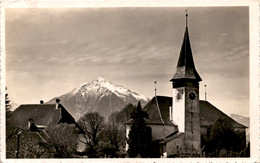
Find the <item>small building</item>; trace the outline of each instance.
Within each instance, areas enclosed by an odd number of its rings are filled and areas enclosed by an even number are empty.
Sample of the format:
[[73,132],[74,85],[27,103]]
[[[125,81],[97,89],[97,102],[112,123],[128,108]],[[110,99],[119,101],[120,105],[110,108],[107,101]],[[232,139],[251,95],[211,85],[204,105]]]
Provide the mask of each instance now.
[[[61,104],[59,99],[56,99],[56,104],[46,104],[41,101],[40,104],[23,104],[18,107],[12,114],[14,121],[14,125],[19,128],[25,130],[29,130],[37,135],[41,138],[44,143],[46,141],[44,140],[48,137],[46,132],[45,131],[46,128],[62,123],[72,124],[75,125],[79,132],[78,133],[78,137],[81,138],[84,132],[76,122],[73,116],[67,111],[65,107]],[[85,147],[86,146],[79,141],[78,142],[78,151],[82,151]]]
[[42,130],[49,126],[52,126],[56,124],[62,123],[73,124],[77,124],[75,120],[71,114],[64,108],[59,99],[57,99],[55,104],[44,104],[42,101],[41,104],[23,104],[18,107],[12,114],[14,118],[16,126],[23,129],[29,128],[29,130],[32,126],[32,125],[38,128],[38,130]]

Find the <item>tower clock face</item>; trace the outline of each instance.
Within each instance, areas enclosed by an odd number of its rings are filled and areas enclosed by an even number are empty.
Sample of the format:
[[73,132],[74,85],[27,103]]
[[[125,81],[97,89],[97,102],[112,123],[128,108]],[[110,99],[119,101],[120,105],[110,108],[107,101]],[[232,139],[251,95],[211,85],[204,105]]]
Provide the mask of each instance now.
[[189,92],[188,96],[189,100],[194,101],[197,97],[196,93],[194,91],[190,91],[192,92]]

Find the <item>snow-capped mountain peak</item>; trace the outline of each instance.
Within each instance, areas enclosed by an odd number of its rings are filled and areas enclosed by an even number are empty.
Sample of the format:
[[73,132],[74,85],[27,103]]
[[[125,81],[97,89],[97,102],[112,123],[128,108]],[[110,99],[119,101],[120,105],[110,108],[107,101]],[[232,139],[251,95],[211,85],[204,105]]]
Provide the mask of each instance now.
[[98,77],[96,80],[99,82],[109,82],[107,80],[101,77]]
[[[106,118],[114,111],[119,111],[124,108],[127,104],[131,103],[135,106],[140,100],[143,106],[150,100],[143,95],[142,95],[124,87],[124,86],[114,84],[111,82],[101,77],[99,77],[91,82],[87,82],[75,88],[69,92],[63,95],[58,97],[61,101],[64,106],[69,109],[73,116],[77,119],[87,112],[96,111]],[[48,102],[51,103],[55,103],[55,98]]]
[[[107,80],[101,77],[96,78],[98,79],[91,81],[93,82],[88,82],[82,85],[81,86],[78,90],[79,91],[83,94],[85,94],[91,92],[98,94],[106,94],[113,93],[120,97],[124,97],[123,98],[128,96],[131,95],[137,99],[137,100],[141,100],[148,101],[149,99],[143,95],[141,95],[124,87],[124,86],[114,84]],[[73,92],[77,91],[76,87],[72,92]]]

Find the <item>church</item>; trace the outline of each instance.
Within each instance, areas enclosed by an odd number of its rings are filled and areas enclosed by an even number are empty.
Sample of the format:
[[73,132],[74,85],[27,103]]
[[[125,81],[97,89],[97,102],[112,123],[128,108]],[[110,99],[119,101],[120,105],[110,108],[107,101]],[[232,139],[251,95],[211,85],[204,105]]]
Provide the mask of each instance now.
[[[241,145],[246,146],[246,135],[245,131],[247,127],[237,122],[217,108],[208,101],[200,100],[199,97],[199,82],[202,80],[195,67],[192,52],[187,23],[188,15],[186,13],[186,25],[184,35],[176,70],[171,80],[172,83],[173,97],[159,96],[155,95],[143,109],[149,114],[149,119],[146,119],[146,125],[151,129],[151,140],[153,144],[157,144],[154,150],[162,157],[165,157],[177,155],[190,156],[202,155],[204,146],[204,142],[209,136],[210,127],[220,118],[228,120],[236,131],[242,133],[244,140]],[[126,133],[127,139],[131,128],[131,119],[126,124]],[[125,149],[128,150],[128,144]]]

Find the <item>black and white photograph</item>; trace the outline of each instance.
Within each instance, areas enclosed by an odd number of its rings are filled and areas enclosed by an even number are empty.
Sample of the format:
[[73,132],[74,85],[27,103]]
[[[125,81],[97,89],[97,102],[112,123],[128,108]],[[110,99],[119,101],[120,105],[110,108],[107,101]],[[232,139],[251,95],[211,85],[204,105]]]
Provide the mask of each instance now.
[[41,7],[39,2],[37,5],[22,7],[5,7],[4,12],[4,46],[4,58],[4,78],[1,92],[5,100],[5,107],[1,113],[5,116],[4,127],[4,161],[13,161],[19,159],[68,159],[87,161],[91,159],[104,160],[118,159],[132,162],[131,157],[140,162],[156,158],[167,161],[208,158],[213,159],[221,158],[235,160],[253,161],[252,152],[253,146],[259,146],[257,141],[252,140],[252,134],[258,138],[258,129],[255,125],[259,124],[258,110],[252,102],[252,77],[251,70],[259,58],[251,59],[258,51],[251,50],[252,36],[252,9],[251,5],[229,6],[118,6]]

